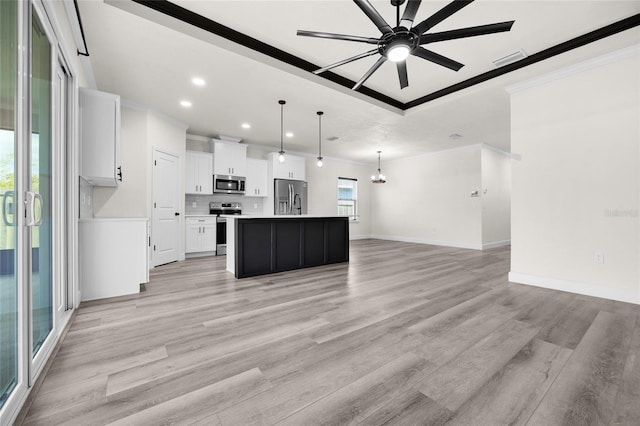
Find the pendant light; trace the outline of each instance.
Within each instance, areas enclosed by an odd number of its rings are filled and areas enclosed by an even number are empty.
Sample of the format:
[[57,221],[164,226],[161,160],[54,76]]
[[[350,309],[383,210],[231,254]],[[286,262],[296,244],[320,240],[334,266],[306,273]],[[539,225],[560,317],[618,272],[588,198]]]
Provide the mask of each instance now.
[[319,121],[319,128],[318,145],[318,149],[317,166],[322,168],[323,164],[323,158],[321,152],[321,118],[323,114],[322,110],[317,112],[317,113]]
[[385,177],[381,172],[380,161],[380,157],[381,151],[377,151],[378,155],[378,164],[377,175],[372,175],[371,178],[372,183],[383,183],[387,182]]
[[280,104],[281,108],[281,142],[280,146],[279,157],[278,158],[281,163],[285,161],[285,155],[284,157],[285,152],[283,148],[283,108],[287,101],[283,100],[279,100],[278,103]]

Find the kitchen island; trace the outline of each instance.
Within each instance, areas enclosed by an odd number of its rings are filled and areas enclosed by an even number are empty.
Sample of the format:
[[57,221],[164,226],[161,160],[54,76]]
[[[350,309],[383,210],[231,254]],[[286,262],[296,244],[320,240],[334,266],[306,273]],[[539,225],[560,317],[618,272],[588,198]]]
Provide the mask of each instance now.
[[273,216],[227,215],[227,222],[227,270],[233,273],[236,278],[242,278],[334,263],[349,262],[349,229],[348,216],[285,215]]

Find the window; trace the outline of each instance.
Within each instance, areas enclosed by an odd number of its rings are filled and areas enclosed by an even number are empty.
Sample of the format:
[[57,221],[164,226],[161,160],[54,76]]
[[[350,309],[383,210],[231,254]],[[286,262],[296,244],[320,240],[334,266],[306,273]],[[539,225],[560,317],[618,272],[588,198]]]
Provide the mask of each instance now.
[[338,215],[345,216],[349,216],[350,220],[354,221],[358,219],[357,198],[357,179],[340,177],[338,179]]

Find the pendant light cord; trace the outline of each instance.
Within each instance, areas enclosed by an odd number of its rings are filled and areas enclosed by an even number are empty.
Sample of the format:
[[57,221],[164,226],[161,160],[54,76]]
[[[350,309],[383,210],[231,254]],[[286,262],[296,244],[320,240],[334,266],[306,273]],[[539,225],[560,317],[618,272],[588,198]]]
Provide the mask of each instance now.
[[279,103],[281,107],[281,145],[280,154],[284,153],[283,146],[283,108],[286,103],[286,101],[282,100],[280,100]]
[[319,144],[319,152],[318,157],[322,158],[321,149],[321,118],[323,114],[322,110],[317,112],[319,119],[319,134],[318,138]]

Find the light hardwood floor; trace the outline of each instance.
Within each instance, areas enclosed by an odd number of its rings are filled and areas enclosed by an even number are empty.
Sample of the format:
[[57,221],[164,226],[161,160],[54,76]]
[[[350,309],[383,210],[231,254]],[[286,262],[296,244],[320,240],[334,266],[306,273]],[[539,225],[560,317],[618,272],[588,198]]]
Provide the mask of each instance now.
[[640,424],[640,306],[508,283],[509,248],[478,251],[364,239],[351,243],[351,262],[240,280],[225,271],[224,257],[189,260],[156,268],[145,291],[136,297],[82,304],[23,424],[142,425],[179,424],[233,425],[260,424],[314,425],[318,424],[489,425],[512,424],[547,425]]

